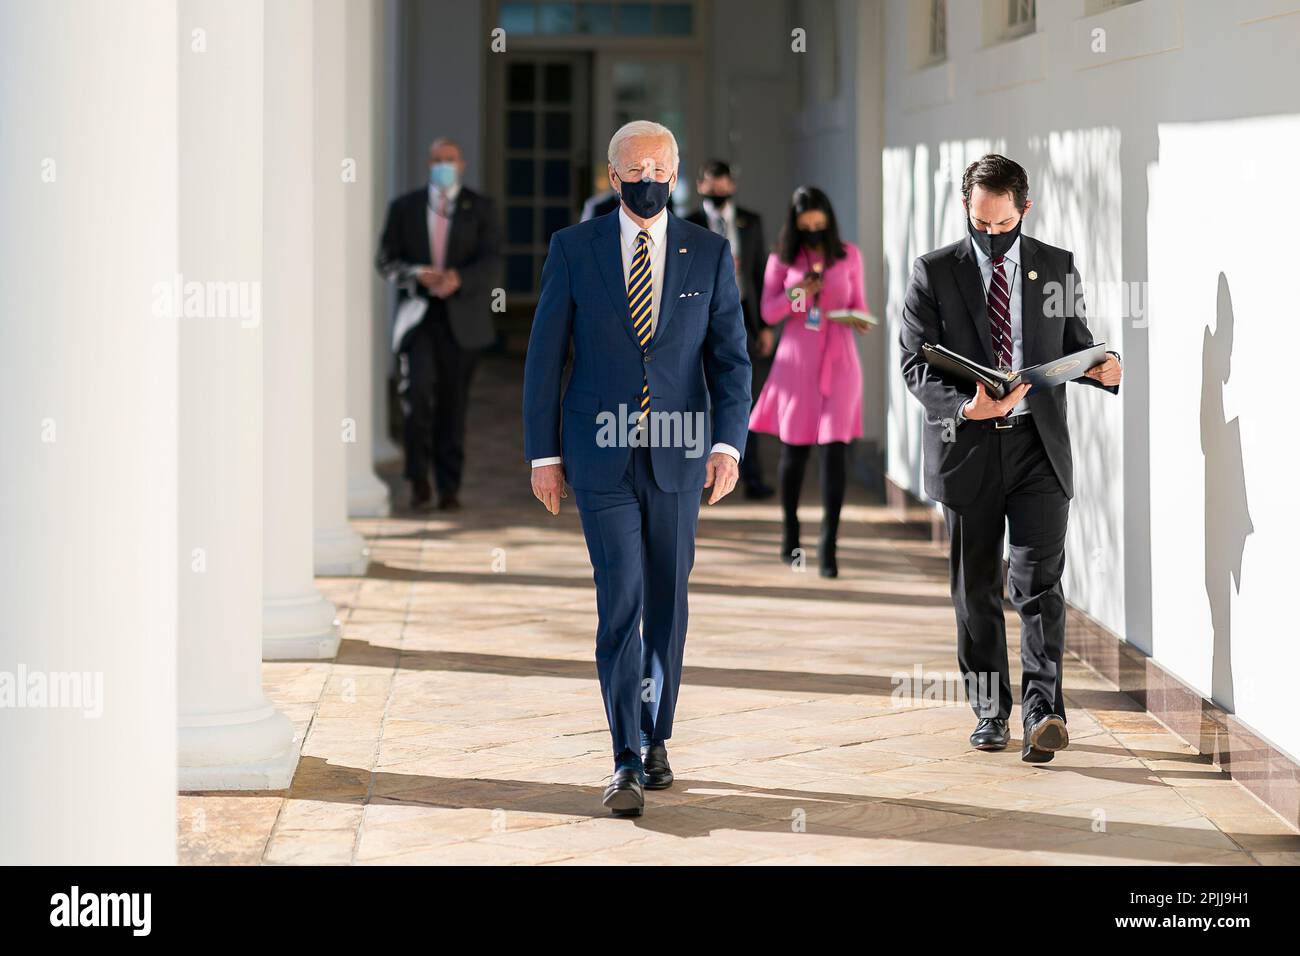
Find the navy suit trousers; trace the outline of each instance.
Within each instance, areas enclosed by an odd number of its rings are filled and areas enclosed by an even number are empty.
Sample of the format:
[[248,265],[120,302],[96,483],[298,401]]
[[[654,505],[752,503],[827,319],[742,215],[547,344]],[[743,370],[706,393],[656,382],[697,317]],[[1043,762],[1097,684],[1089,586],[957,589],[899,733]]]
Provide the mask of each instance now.
[[623,750],[639,751],[641,732],[654,741],[669,739],[680,681],[688,615],[687,583],[694,562],[694,543],[700,503],[700,491],[665,492],[656,485],[649,448],[633,448],[622,481],[610,491],[574,490],[594,573],[598,614],[596,664],[616,759]]

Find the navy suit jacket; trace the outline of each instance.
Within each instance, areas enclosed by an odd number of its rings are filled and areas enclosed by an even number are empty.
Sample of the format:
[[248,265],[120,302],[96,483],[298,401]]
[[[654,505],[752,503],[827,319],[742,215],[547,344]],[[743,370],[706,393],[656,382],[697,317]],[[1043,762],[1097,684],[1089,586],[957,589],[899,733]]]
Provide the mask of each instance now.
[[[657,486],[665,492],[700,491],[705,480],[707,458],[714,443],[727,443],[743,454],[748,430],[751,370],[732,254],[726,239],[668,213],[663,286],[655,333],[644,354],[631,325],[620,248],[618,210],[555,232],[551,238],[526,357],[524,391],[525,456],[528,460],[562,456],[567,480],[575,489],[609,491],[622,480],[632,451],[627,440],[610,441],[610,418],[638,410],[644,375],[649,381],[651,413],[682,413],[659,420],[667,426],[674,419],[693,428],[694,446],[652,447],[652,464]],[[574,371],[561,399],[562,375],[571,343]],[[626,418],[621,420],[615,434],[627,435]]]

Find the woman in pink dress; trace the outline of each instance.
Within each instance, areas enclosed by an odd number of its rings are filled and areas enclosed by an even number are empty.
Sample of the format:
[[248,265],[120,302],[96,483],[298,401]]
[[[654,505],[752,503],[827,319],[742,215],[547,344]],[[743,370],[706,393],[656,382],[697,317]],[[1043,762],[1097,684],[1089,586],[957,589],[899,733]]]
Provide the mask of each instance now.
[[821,481],[824,512],[819,545],[819,570],[823,577],[837,577],[836,540],[846,481],[848,442],[862,436],[862,377],[854,335],[870,328],[863,321],[845,322],[829,319],[827,314],[839,310],[867,311],[861,257],[858,247],[840,239],[831,202],[821,190],[805,185],[795,191],[777,249],[767,260],[760,315],[768,324],[784,324],[771,371],[751,414],[750,430],[778,436],[782,444],[779,474],[784,520],[781,560],[790,562],[801,545],[797,508],[811,446],[821,447]]

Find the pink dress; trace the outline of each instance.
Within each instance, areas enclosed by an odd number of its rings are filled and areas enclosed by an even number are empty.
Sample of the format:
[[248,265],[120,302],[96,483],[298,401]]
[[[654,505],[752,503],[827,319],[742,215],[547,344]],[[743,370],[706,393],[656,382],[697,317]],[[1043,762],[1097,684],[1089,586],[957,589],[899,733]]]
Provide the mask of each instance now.
[[842,309],[866,310],[862,261],[857,245],[845,242],[846,257],[824,272],[819,302],[823,314],[820,332],[806,329],[807,312],[794,313],[785,290],[799,283],[812,264],[806,252],[801,250],[792,264],[783,264],[774,252],[767,261],[761,305],[761,317],[769,324],[785,323],[770,373],[750,416],[751,431],[776,435],[786,444],[804,445],[846,442],[862,436],[862,376],[852,326],[827,319],[826,312]]

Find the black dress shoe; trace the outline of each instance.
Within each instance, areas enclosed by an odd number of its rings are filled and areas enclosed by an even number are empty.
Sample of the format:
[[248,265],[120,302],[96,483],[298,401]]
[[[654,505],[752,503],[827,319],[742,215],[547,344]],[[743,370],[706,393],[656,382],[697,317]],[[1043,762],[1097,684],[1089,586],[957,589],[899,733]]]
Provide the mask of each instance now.
[[671,787],[674,779],[674,775],[668,762],[665,744],[661,742],[641,749],[644,768],[645,780],[644,787],[648,790],[662,790]]
[[982,751],[1002,751],[1007,747],[1009,740],[1008,722],[1005,718],[980,718],[976,729],[970,736],[970,742],[973,747]]
[[1024,719],[1024,742],[1022,752],[1022,761],[1033,763],[1045,763],[1053,760],[1054,752],[1067,748],[1069,741],[1065,720],[1058,715],[1040,707],[1031,711]]
[[760,481],[750,483],[746,484],[744,491],[744,497],[751,500],[764,500],[772,497],[775,493],[775,489]]
[[462,507],[457,494],[453,492],[441,495],[440,498],[438,508],[443,511],[458,511]]
[[611,811],[614,816],[636,817],[642,814],[644,806],[644,796],[640,770],[630,767],[623,767],[615,770],[612,781],[605,789],[602,800],[603,805]]
[[431,510],[432,504],[432,490],[430,482],[426,479],[412,482],[409,510],[416,512],[423,512]]

